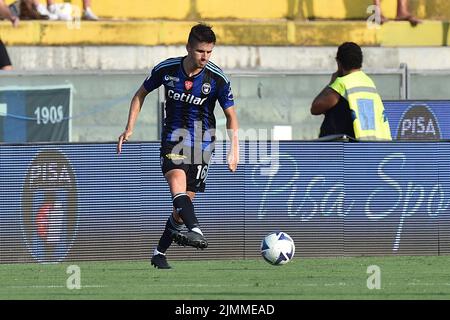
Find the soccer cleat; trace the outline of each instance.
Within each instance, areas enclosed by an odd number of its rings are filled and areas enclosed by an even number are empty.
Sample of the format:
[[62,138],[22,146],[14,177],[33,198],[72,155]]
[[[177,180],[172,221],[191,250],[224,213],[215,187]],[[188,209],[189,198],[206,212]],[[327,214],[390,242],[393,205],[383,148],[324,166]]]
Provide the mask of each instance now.
[[181,234],[180,231],[170,228],[166,229],[170,232],[170,236],[172,239],[176,237]]
[[173,234],[172,236],[173,242],[174,242],[181,246],[189,246],[194,247],[199,249],[203,249],[207,248],[208,244],[207,240],[200,234],[196,232],[192,231],[188,231],[188,232],[184,234],[180,233]]
[[161,254],[156,254],[158,255],[154,255],[151,259],[151,265],[159,269],[171,269],[171,267],[167,262],[166,256]]

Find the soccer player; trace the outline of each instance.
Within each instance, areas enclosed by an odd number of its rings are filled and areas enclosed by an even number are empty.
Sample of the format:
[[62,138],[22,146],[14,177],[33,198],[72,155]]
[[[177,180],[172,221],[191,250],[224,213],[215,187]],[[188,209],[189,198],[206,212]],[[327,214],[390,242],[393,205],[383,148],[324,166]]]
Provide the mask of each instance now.
[[314,115],[320,115],[324,113],[325,117],[320,129],[319,137],[342,134],[354,138],[361,140],[392,140],[390,130],[389,123],[385,115],[383,103],[372,80],[361,70],[362,66],[363,56],[361,48],[355,43],[351,42],[347,42],[339,46],[336,58],[338,69],[333,75],[330,82],[314,100],[311,107],[311,113]]
[[[132,99],[125,131],[118,137],[117,152],[121,152],[122,144],[130,138],[140,110],[148,93],[164,84],[166,102],[160,152],[162,171],[170,189],[173,203],[173,211],[166,223],[165,229],[151,259],[151,264],[157,268],[164,269],[171,268],[167,261],[165,253],[173,241],[180,245],[185,245],[203,249],[207,247],[208,243],[201,230],[192,202],[197,192],[204,192],[210,159],[214,150],[215,130],[214,108],[217,100],[221,106],[226,117],[227,131],[231,141],[227,161],[230,172],[236,171],[239,160],[238,124],[230,82],[219,67],[209,60],[216,42],[216,37],[211,27],[200,23],[191,28],[186,47],[187,55],[183,57],[170,58],[156,65],[149,76],[138,90]],[[182,233],[183,223],[189,231]]]

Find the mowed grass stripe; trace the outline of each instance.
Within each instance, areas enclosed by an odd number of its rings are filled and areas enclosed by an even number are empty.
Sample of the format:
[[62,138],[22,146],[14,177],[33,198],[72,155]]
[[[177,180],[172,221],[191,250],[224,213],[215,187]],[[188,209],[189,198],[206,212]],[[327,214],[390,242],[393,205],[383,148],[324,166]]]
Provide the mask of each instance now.
[[[425,256],[419,257],[392,256],[388,257],[304,258],[296,258],[285,266],[272,266],[261,260],[185,261],[169,261],[174,268],[170,270],[157,270],[151,267],[148,261],[123,261],[79,262],[55,264],[16,264],[0,265],[0,299],[136,299],[163,300],[244,299],[284,300],[299,299],[450,299],[450,289],[449,256]],[[71,275],[66,272],[69,265],[78,265],[81,271],[81,289],[67,289],[66,282]],[[381,289],[368,289],[367,280],[372,275],[367,273],[367,268],[373,265],[379,266],[381,273]]]

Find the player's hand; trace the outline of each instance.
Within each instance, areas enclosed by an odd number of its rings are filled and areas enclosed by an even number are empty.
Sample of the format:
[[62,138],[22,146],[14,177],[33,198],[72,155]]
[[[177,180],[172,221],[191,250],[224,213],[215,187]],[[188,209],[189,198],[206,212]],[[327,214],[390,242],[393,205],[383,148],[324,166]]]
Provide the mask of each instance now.
[[228,167],[231,172],[235,172],[239,163],[239,148],[238,146],[236,147],[232,147],[228,155],[227,159]]
[[117,154],[120,154],[122,149],[122,144],[127,141],[128,141],[129,137],[132,135],[132,131],[126,130],[119,136],[118,140],[117,149]]

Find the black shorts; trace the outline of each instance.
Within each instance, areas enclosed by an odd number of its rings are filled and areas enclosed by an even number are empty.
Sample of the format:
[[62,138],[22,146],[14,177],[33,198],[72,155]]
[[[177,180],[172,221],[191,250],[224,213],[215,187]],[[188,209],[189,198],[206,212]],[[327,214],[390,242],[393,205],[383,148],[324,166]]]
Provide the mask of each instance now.
[[161,164],[162,173],[164,175],[171,170],[178,169],[185,171],[186,175],[187,191],[196,192],[204,192],[206,185],[206,181],[208,173],[212,152],[200,150],[192,148],[191,149],[185,148],[181,150],[174,150],[174,146],[170,145],[163,145],[160,150]]
[[0,39],[0,68],[11,65],[11,62],[9,58],[8,54],[4,45],[2,41]]

